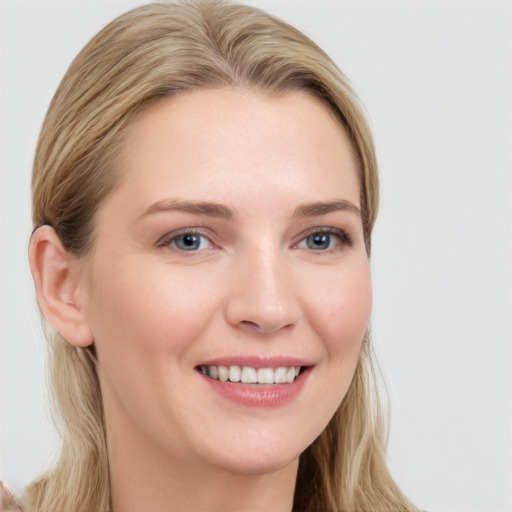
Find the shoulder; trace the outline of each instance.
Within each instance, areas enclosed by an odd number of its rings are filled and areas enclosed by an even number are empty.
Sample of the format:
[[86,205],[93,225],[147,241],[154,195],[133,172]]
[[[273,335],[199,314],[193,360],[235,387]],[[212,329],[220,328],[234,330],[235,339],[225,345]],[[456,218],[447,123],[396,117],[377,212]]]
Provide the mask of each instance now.
[[8,486],[4,482],[0,481],[0,512],[23,512],[19,503],[14,494]]

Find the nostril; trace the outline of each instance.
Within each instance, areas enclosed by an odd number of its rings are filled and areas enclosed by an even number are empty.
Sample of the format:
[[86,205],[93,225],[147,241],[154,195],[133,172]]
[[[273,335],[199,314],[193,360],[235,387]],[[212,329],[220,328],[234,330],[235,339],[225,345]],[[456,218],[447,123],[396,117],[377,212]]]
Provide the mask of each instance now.
[[242,288],[237,287],[237,292],[230,296],[226,303],[225,313],[227,322],[232,326],[250,333],[270,334],[295,325],[301,316],[301,309],[300,302],[294,291],[289,289],[278,290],[275,282],[264,284],[265,279],[257,279],[253,276],[250,283],[246,283]]
[[245,326],[250,328],[254,328],[258,329],[259,327],[258,323],[251,321],[247,320],[244,320],[240,322],[241,327],[242,326]]
[[268,320],[260,322],[257,322],[248,320],[244,320],[238,323],[239,327],[248,331],[253,331],[262,334],[270,334],[287,328],[292,327],[293,323],[281,322],[278,319],[274,322]]

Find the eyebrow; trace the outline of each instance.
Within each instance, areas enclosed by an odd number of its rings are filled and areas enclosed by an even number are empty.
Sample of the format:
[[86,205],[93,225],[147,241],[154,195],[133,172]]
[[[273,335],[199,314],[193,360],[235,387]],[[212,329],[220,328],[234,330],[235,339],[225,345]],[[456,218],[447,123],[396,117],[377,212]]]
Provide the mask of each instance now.
[[[221,218],[228,220],[234,219],[236,215],[234,211],[222,204],[213,202],[164,199],[153,204],[143,212],[140,218],[153,214],[161,212],[175,212],[175,211]],[[361,216],[360,209],[353,203],[343,199],[325,202],[315,202],[299,205],[294,211],[292,218],[303,218],[326,215],[332,212],[341,211],[347,211],[355,214]]]
[[361,211],[356,205],[349,201],[342,199],[328,202],[316,202],[304,204],[297,207],[294,212],[293,217],[300,218],[319,216],[325,215],[337,211],[346,211],[357,214],[361,218]]
[[167,199],[156,202],[147,208],[141,216],[141,218],[159,212],[172,212],[176,211],[200,215],[204,215],[227,219],[231,219],[235,216],[233,211],[224,205],[218,203],[210,202]]

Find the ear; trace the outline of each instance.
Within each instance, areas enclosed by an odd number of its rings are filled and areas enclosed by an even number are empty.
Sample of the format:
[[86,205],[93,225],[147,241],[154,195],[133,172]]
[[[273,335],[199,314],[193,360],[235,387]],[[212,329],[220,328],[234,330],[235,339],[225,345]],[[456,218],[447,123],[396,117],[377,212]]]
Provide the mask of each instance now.
[[54,229],[49,226],[42,226],[35,230],[31,238],[29,246],[29,262],[35,285],[38,302],[43,314],[47,320],[70,344],[81,347],[85,347],[93,344],[93,337],[81,307],[79,299],[80,278],[82,274],[83,262],[64,248]]

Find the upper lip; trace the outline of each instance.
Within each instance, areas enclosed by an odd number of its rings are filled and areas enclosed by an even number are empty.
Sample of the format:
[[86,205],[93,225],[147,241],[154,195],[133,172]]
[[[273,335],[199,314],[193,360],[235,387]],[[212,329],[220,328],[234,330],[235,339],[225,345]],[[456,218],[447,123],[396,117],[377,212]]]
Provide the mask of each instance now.
[[302,366],[300,367],[313,366],[312,362],[300,357],[280,355],[274,356],[250,355],[242,356],[230,355],[211,358],[206,360],[197,366],[241,366],[252,367],[257,369],[262,368],[293,367]]

